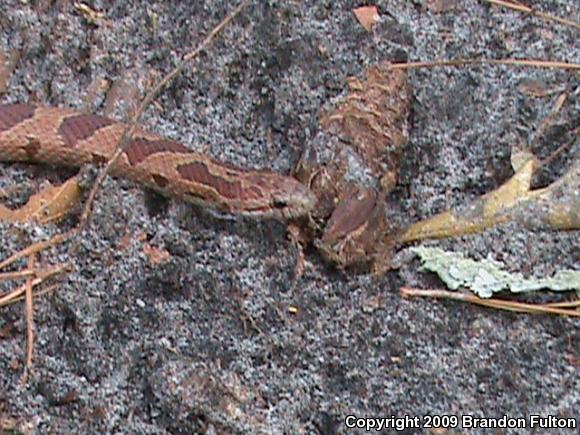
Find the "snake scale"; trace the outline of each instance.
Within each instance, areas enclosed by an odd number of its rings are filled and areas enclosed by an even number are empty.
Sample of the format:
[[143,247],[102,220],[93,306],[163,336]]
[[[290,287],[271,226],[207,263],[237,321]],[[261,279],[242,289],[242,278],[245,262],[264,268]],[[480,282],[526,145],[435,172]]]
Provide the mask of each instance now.
[[[181,143],[158,136],[138,128],[123,152],[111,168],[111,175],[129,179],[166,195],[225,212],[260,218],[291,219],[305,215],[314,207],[316,200],[313,194],[296,179],[273,172],[241,169],[215,160],[205,155],[193,152]],[[68,109],[36,106],[27,104],[0,104],[0,161],[20,161],[79,167],[86,164],[101,164],[108,161],[114,153],[127,125],[99,115],[78,112]]]

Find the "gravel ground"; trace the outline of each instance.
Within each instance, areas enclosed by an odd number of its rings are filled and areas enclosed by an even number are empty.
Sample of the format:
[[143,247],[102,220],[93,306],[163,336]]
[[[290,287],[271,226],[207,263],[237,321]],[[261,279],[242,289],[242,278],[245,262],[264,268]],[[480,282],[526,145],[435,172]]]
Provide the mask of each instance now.
[[[74,269],[51,295],[35,300],[36,343],[33,375],[21,386],[26,328],[21,304],[0,311],[0,431],[11,433],[348,433],[345,417],[423,417],[429,415],[529,418],[530,414],[579,418],[578,323],[568,318],[519,315],[448,302],[400,298],[399,286],[440,287],[436,277],[418,272],[419,263],[403,247],[396,256],[399,268],[379,277],[337,271],[312,250],[306,250],[303,276],[294,274],[299,254],[282,223],[221,219],[189,205],[158,199],[123,180],[108,179],[98,197],[90,227],[73,256],[64,245],[41,256],[44,263],[73,262]],[[382,19],[369,34],[356,21],[351,10],[360,3],[343,0],[254,1],[152,105],[142,120],[150,129],[237,165],[289,173],[307,142],[317,131],[320,110],[346,91],[346,80],[381,60],[416,61],[459,58],[522,58],[580,62],[578,30],[474,1],[377,1]],[[80,108],[122,118],[131,101],[203,38],[238,3],[233,1],[90,1],[86,3],[104,15],[92,22],[67,1],[0,0],[0,52],[19,51],[20,58],[0,102],[28,101]],[[391,199],[410,222],[462,204],[500,185],[513,174],[509,159],[512,147],[531,143],[558,95],[536,98],[520,92],[520,85],[535,80],[551,89],[574,91],[580,80],[571,71],[514,67],[486,66],[468,69],[416,69],[409,74],[413,94],[410,140],[403,156],[399,185]],[[578,232],[531,231],[510,223],[478,235],[430,243],[480,259],[488,255],[527,275],[547,276],[562,268],[579,268]],[[18,204],[44,180],[63,180],[69,171],[21,164],[0,164],[0,189],[18,185],[14,204]],[[0,259],[32,242],[69,229],[77,222],[78,214],[50,227],[0,224]],[[535,141],[534,150],[542,159],[570,139],[569,132],[578,127],[580,108],[576,92],[565,104],[560,117]],[[579,9],[572,1],[530,1],[526,2],[541,11],[579,21]],[[541,183],[549,183],[565,172],[578,149],[571,146],[542,173]],[[156,265],[145,252],[148,245],[169,252],[169,260]],[[428,432],[408,426],[402,433]],[[436,5],[451,6],[451,10],[438,13]],[[463,429],[460,433],[482,433],[482,429]],[[535,433],[573,433],[543,429]]]

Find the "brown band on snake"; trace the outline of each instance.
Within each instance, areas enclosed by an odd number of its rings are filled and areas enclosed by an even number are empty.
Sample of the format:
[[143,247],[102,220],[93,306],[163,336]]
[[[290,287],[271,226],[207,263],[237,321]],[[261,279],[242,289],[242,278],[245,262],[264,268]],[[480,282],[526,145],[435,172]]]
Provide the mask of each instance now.
[[231,181],[215,175],[210,172],[206,164],[202,162],[193,162],[177,166],[177,169],[183,178],[194,182],[212,186],[223,197],[231,199],[240,198],[242,191],[241,181]]
[[[137,129],[134,137],[111,169],[113,175],[130,179],[167,195],[174,196],[201,205],[211,207],[228,212],[261,218],[271,217],[283,219],[306,215],[313,207],[316,200],[311,192],[297,180],[274,172],[245,170],[228,164],[223,164],[205,155],[192,152],[183,144]],[[96,115],[79,113],[68,109],[35,106],[24,104],[0,105],[0,161],[30,161],[60,165],[79,166],[89,162],[99,164],[111,159],[127,125]]]
[[16,104],[8,106],[0,106],[0,132],[11,128],[27,119],[32,118],[35,112],[35,108],[31,106],[22,104]]
[[177,142],[165,139],[159,140],[150,140],[142,138],[135,138],[128,143],[126,151],[127,158],[132,165],[137,165],[151,155],[158,153],[168,152],[179,153],[192,153],[189,149],[183,145]]
[[70,147],[74,147],[79,142],[93,136],[96,131],[107,126],[111,125],[113,121],[104,117],[92,114],[78,114],[80,115],[70,116],[63,120],[58,129],[58,133],[62,138],[65,144]]

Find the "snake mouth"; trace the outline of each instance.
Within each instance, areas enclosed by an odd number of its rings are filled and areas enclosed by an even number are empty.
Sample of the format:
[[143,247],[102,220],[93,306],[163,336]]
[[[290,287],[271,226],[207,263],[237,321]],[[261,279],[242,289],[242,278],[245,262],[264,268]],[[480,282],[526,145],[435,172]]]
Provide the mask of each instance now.
[[239,210],[239,214],[249,217],[253,218],[264,219],[272,218],[273,219],[293,219],[301,216],[305,213],[301,213],[300,210],[290,206],[278,204],[277,206],[268,205],[266,206],[260,206]]
[[293,219],[305,216],[314,208],[317,201],[316,197],[311,191],[301,184],[299,183],[293,192],[282,195],[273,195],[270,202],[270,207],[274,213],[285,219]]
[[256,205],[252,207],[247,207],[239,210],[238,213],[249,217],[258,218],[270,218],[283,220],[296,219],[305,216],[314,208],[315,203],[315,199],[311,191],[296,197],[280,198],[274,198],[266,205]]

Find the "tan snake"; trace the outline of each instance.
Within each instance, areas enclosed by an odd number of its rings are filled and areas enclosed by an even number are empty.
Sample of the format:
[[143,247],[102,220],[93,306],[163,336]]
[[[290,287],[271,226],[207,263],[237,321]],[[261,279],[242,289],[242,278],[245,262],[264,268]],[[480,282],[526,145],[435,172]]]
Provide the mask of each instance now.
[[[260,218],[290,219],[305,215],[314,207],[316,200],[313,194],[301,183],[290,177],[267,171],[244,170],[215,160],[203,154],[192,152],[184,144],[137,129],[124,150],[111,169],[111,175],[127,178],[169,196],[176,197],[195,204],[209,207],[225,212]],[[24,161],[77,167],[88,163],[101,164],[109,160],[113,154],[127,125],[95,114],[80,113],[73,110],[24,104],[0,105],[0,161]]]

